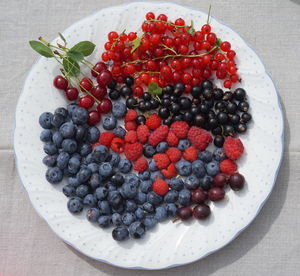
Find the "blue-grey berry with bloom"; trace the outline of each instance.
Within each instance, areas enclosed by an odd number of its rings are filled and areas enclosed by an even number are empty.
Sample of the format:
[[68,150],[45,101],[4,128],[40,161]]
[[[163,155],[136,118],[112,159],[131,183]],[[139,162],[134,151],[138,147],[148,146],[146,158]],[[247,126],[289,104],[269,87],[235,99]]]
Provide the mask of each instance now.
[[57,167],[51,167],[47,169],[46,174],[46,178],[48,182],[52,184],[56,184],[60,182],[63,178],[63,174],[62,170]]
[[43,142],[52,142],[52,133],[50,129],[44,129],[40,134],[40,140]]
[[39,124],[40,124],[42,128],[47,129],[51,129],[52,127],[51,121],[52,121],[53,114],[49,112],[45,112],[41,114],[39,118]]
[[100,216],[100,212],[98,208],[91,208],[87,210],[87,212],[86,216],[88,220],[88,221],[93,222],[97,222],[97,221]]
[[71,213],[76,214],[80,213],[83,209],[83,203],[81,198],[77,197],[73,197],[71,198],[70,198],[67,204],[68,209]]

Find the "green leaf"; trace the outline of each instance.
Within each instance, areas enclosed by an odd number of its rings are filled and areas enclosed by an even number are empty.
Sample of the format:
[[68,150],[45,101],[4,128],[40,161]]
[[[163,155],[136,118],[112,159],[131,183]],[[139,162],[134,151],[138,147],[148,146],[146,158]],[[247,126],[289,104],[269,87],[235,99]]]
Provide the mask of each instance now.
[[65,38],[59,31],[58,34],[62,40],[65,44],[66,46],[67,43]]
[[79,62],[83,60],[84,59],[84,55],[82,53],[71,50],[70,49],[67,53],[67,56],[74,61]]
[[148,92],[152,94],[153,95],[160,95],[162,92],[162,88],[158,86],[159,85],[155,82],[151,82],[148,86]]
[[219,38],[217,38],[216,43],[215,42],[216,46],[220,47],[220,46],[222,42],[223,41]]
[[140,46],[142,38],[142,36],[140,37],[138,37],[132,41],[132,46],[133,46],[131,50],[131,54],[132,53]]
[[191,25],[189,29],[188,28],[188,33],[192,35],[195,35],[196,29],[195,31],[194,24],[193,20],[191,20]]
[[63,66],[65,71],[68,76],[77,76],[80,72],[80,67],[78,63],[70,58],[71,57],[64,57],[63,60]]
[[85,56],[87,56],[91,55],[94,50],[96,45],[89,41],[82,41],[78,43],[71,48],[70,51],[77,52],[79,52]]
[[47,58],[51,58],[55,56],[54,55],[52,51],[49,47],[38,41],[32,41],[34,40],[30,41],[29,42],[29,43],[32,48],[33,49],[41,55]]

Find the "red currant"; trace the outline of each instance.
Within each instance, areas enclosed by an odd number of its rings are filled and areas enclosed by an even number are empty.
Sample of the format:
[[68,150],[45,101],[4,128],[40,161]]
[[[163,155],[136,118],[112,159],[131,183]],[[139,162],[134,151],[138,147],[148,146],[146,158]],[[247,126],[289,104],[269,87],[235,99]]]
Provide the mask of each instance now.
[[211,30],[211,26],[208,24],[206,24],[202,26],[201,31],[203,34],[209,34]]
[[187,73],[184,73],[182,77],[182,80],[184,84],[190,84],[192,80],[192,78],[191,74]]
[[66,91],[66,96],[68,100],[72,101],[77,99],[79,94],[79,93],[77,88],[67,88]]
[[215,33],[209,33],[206,38],[208,42],[212,45],[214,45],[216,41],[217,38]]
[[108,34],[108,40],[111,42],[115,42],[113,41],[119,37],[119,36],[117,32],[113,31]]
[[223,85],[225,86],[223,87],[230,89],[232,85],[232,84],[231,80],[225,80]]
[[131,41],[135,40],[137,38],[137,34],[134,32],[130,32],[128,35],[128,39]]
[[88,124],[91,125],[95,125],[100,122],[100,118],[101,118],[99,113],[95,110],[93,110],[89,112]]
[[133,89],[133,95],[137,97],[141,97],[143,95],[143,91],[144,92],[142,87],[140,86],[135,86]]
[[184,26],[185,25],[185,21],[181,18],[179,18],[175,20],[175,25],[180,26]]
[[223,61],[225,58],[225,57],[222,53],[218,53],[215,55],[215,59],[219,61]]
[[53,85],[58,89],[64,90],[67,89],[68,85],[68,82],[63,76],[59,75],[55,77],[53,81]]
[[231,44],[227,41],[225,41],[221,43],[220,48],[222,51],[227,52],[230,50],[231,46]]
[[172,59],[171,66],[175,71],[178,71],[182,69],[182,65],[180,60],[178,59],[174,59],[173,61]]
[[167,21],[168,19],[166,15],[165,14],[161,14],[156,18],[159,20],[163,21]]
[[235,59],[234,58],[236,54],[237,53],[233,50],[229,50],[226,55],[228,59],[233,60],[231,59]]
[[166,80],[170,80],[172,76],[172,72],[171,68],[167,65],[166,65],[162,67],[161,66],[160,73],[162,78]]
[[234,74],[230,76],[230,78],[232,82],[232,83],[236,83],[239,79],[239,76],[236,74]]
[[94,100],[92,96],[88,95],[87,96],[81,97],[79,100],[79,106],[87,109],[91,108],[94,104]]
[[202,32],[198,31],[196,31],[194,37],[194,41],[201,42],[204,40],[204,34]]
[[105,97],[97,107],[97,112],[98,110],[99,114],[106,114],[110,112],[112,107],[112,104],[110,100],[106,98]]
[[155,16],[153,12],[148,12],[146,15],[146,20],[150,20],[155,18]]

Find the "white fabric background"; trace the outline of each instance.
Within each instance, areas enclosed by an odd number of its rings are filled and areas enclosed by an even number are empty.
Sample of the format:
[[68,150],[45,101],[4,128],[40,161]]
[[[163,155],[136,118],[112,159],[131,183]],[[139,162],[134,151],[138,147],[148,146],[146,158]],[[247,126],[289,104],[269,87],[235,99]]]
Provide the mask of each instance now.
[[0,0],[0,77],[1,81],[0,86],[0,211],[0,276],[19,276],[120,275],[220,275],[224,276],[245,275],[300,275],[300,187],[300,171],[299,167],[300,157],[300,108],[300,53],[299,49],[300,39],[300,0],[233,1],[188,0],[176,2],[203,10],[208,10],[209,3],[213,6],[212,14],[239,33],[257,52],[262,58],[278,89],[282,100],[285,119],[285,151],[281,168],[274,191],[262,211],[251,225],[231,244],[214,254],[193,264],[167,270],[155,271],[136,271],[120,269],[87,258],[63,243],[34,211],[21,184],[15,168],[13,149],[13,130],[15,106],[27,73],[38,56],[28,47],[28,40],[37,38],[40,34],[51,40],[55,37],[58,31],[62,31],[75,21],[101,8],[126,2],[118,0],[93,1],[65,0],[40,1],[36,0],[21,1],[13,0]]

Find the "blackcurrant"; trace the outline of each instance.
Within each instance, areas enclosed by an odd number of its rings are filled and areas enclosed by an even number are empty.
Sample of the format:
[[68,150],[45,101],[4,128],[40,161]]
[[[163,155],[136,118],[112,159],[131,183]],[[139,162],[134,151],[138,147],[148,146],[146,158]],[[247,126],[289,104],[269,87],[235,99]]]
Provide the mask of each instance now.
[[126,100],[126,105],[129,109],[133,109],[135,108],[137,104],[137,100],[133,97],[128,97]]
[[244,112],[246,113],[242,113],[241,118],[242,122],[246,122],[245,123],[249,122],[252,118],[252,116],[248,113]]
[[139,102],[138,105],[138,109],[141,111],[145,111],[146,109],[145,104],[145,100],[144,102],[143,100]]
[[174,91],[174,87],[171,85],[166,85],[163,89],[163,93],[170,95],[172,95]]
[[244,100],[244,99],[246,95],[246,91],[242,88],[237,88],[234,92],[234,96],[236,100],[240,101]]
[[192,87],[190,92],[193,97],[195,98],[199,98],[201,96],[202,92],[202,90],[200,86],[194,86]]
[[138,125],[143,124],[146,122],[146,119],[144,115],[139,115],[136,119],[137,124],[140,124]]
[[118,100],[116,99],[120,98],[121,95],[119,91],[115,89],[113,91],[112,89],[109,93],[109,98],[113,100]]
[[171,102],[170,98],[163,98],[161,101],[162,106],[168,107],[171,103]]
[[134,78],[130,76],[126,76],[128,77],[125,77],[124,83],[128,86],[130,87],[131,86],[134,84]]
[[171,102],[177,103],[178,101],[178,97],[174,95],[171,95],[170,98]]
[[172,103],[169,108],[170,112],[174,114],[177,114],[180,110],[181,109],[179,105],[180,104],[175,103]]
[[202,127],[204,126],[206,121],[205,117],[201,114],[197,114],[194,119],[196,127],[197,126]]
[[202,93],[204,98],[207,99],[211,99],[213,96],[213,90],[210,88],[204,88]]
[[228,91],[224,93],[223,99],[226,101],[231,101],[233,98],[233,93],[229,91]]
[[151,98],[151,94],[147,92],[145,92],[142,97],[145,101],[149,101]]
[[216,100],[221,100],[223,98],[223,94],[224,94],[223,90],[218,88],[214,88],[216,89],[213,89],[213,93],[215,101]]
[[150,101],[146,101],[145,104],[145,110],[149,111],[150,110],[152,109],[152,105],[151,105]]
[[212,133],[215,135],[221,135],[223,131],[222,128],[223,127],[217,126],[216,128],[212,129]]
[[228,115],[224,112],[220,112],[217,114],[217,118],[220,124],[226,124],[228,120]]
[[208,105],[204,104],[200,104],[199,109],[200,107],[200,112],[205,114],[209,112],[209,108]]
[[155,109],[159,107],[159,103],[156,99],[152,98],[151,97],[150,102],[153,110],[154,109]]
[[198,106],[192,106],[191,111],[191,113],[195,115],[200,113],[200,110]]
[[168,118],[163,120],[163,124],[169,126],[172,124],[172,119]]
[[193,114],[189,111],[185,111],[187,112],[184,112],[183,116],[183,120],[187,122],[192,122],[193,118]]
[[215,106],[215,110],[221,112],[221,111],[225,111],[226,109],[226,103],[224,101],[220,101],[216,103]]
[[180,113],[174,116],[173,117],[173,121],[182,121],[183,119],[183,115]]
[[236,126],[236,130],[238,133],[242,133],[246,132],[247,128],[246,124],[242,123],[240,123]]
[[249,108],[249,106],[248,102],[242,101],[244,102],[240,102],[238,106],[239,110],[245,112],[247,112]]
[[159,109],[158,113],[160,117],[164,119],[168,118],[170,114],[169,110],[165,107],[163,107]]
[[235,134],[235,130],[233,126],[229,125],[225,125],[223,129],[223,132],[225,136],[235,136],[236,132]]
[[225,140],[223,136],[219,135],[217,135],[214,139],[214,145],[217,147],[223,147],[224,142]]
[[112,79],[112,80],[108,85],[107,87],[110,89],[114,89],[116,87],[117,83],[115,79]]
[[210,129],[213,129],[217,127],[218,125],[218,120],[215,118],[210,118],[208,121],[208,125]]
[[190,99],[186,97],[180,97],[179,99],[179,103],[180,107],[184,110],[187,110],[191,108],[192,103]]
[[236,114],[234,114],[230,117],[229,121],[234,125],[238,124],[240,120],[240,116]]
[[185,85],[182,83],[176,83],[174,87],[174,95],[176,95],[178,97],[182,95],[185,89]]
[[204,82],[203,80],[202,87],[203,89],[208,88],[213,88],[213,85],[211,81],[209,80],[205,80]]
[[122,96],[125,97],[130,96],[132,94],[132,90],[131,88],[127,86],[123,86],[120,90]]

